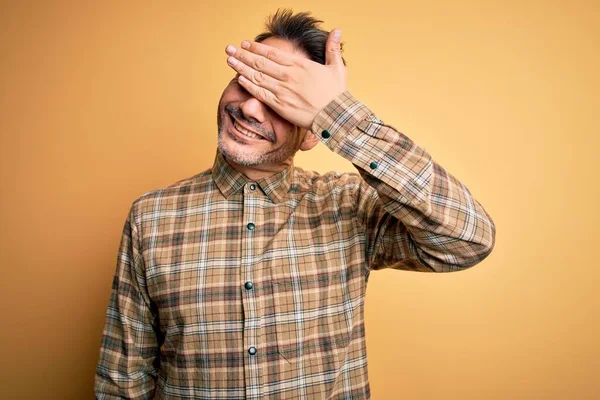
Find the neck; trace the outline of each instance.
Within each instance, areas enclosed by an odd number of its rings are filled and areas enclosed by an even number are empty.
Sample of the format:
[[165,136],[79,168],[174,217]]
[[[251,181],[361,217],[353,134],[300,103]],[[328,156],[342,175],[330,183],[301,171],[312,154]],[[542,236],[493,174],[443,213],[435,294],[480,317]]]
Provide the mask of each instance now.
[[243,174],[251,180],[257,180],[269,177],[278,173],[284,170],[290,166],[293,162],[293,158],[291,157],[280,164],[272,165],[274,164],[269,164],[253,166],[247,166],[236,163],[233,161],[226,158],[225,159],[226,162],[239,172]]

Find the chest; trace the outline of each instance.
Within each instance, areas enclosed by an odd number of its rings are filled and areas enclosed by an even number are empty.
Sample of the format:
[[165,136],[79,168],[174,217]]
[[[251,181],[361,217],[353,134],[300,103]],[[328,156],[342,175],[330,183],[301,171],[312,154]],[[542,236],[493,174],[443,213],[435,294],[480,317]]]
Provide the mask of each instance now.
[[301,298],[303,310],[315,310],[334,307],[360,295],[364,291],[365,253],[365,239],[357,229],[352,212],[352,204],[311,196],[296,197],[276,204],[264,196],[241,196],[227,200],[211,197],[179,206],[155,219],[147,221],[144,226],[143,248],[149,294],[165,317],[181,322],[198,319],[214,321],[237,319],[244,311],[242,302],[250,284],[256,300],[256,312],[265,315],[286,307],[286,304],[298,304]]

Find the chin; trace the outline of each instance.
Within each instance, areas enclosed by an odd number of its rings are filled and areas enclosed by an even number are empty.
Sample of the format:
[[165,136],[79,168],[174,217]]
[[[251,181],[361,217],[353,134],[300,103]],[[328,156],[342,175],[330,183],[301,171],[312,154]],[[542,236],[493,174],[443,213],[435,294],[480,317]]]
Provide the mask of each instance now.
[[255,154],[252,150],[252,145],[240,145],[232,140],[223,138],[227,133],[223,134],[219,135],[218,146],[219,151],[229,160],[237,164],[248,166],[256,166],[261,164],[262,158],[260,154]]

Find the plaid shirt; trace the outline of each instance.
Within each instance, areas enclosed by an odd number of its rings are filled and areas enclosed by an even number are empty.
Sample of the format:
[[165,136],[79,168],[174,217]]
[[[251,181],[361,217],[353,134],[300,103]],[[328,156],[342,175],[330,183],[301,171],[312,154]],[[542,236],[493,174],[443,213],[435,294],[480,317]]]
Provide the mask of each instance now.
[[365,341],[364,300],[369,271],[384,268],[439,272],[462,270],[478,263],[489,255],[495,244],[495,224],[465,186],[436,163],[427,152],[402,133],[384,123],[347,91],[331,102],[314,120],[312,129],[331,150],[353,162],[359,173],[315,173],[292,166],[269,178],[252,181],[229,166],[218,151],[211,169],[156,191],[149,192],[134,201],[124,227],[96,373],[95,392],[98,399],[313,399],[370,399]]

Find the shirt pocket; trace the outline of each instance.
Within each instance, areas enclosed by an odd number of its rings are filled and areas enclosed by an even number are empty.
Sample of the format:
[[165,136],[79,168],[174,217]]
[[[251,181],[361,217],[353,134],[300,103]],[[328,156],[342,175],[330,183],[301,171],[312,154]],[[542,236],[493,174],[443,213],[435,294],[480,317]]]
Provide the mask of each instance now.
[[323,359],[333,358],[339,359],[349,344],[352,332],[352,309],[348,286],[342,277],[327,271],[311,271],[298,277],[276,279],[272,281],[274,319],[278,353],[290,363],[295,363],[299,358],[308,359],[314,359],[321,363]]

